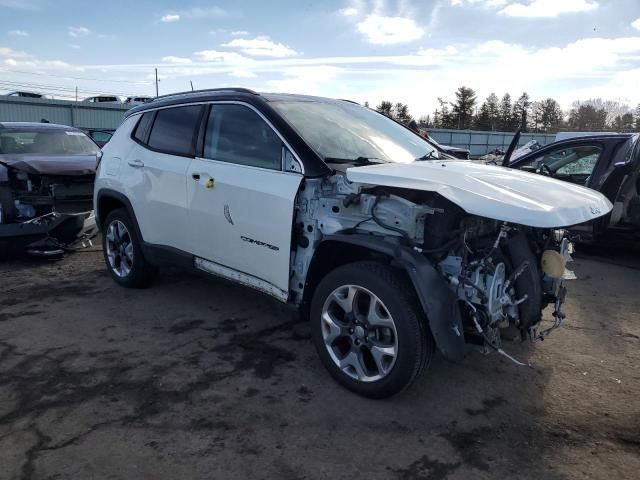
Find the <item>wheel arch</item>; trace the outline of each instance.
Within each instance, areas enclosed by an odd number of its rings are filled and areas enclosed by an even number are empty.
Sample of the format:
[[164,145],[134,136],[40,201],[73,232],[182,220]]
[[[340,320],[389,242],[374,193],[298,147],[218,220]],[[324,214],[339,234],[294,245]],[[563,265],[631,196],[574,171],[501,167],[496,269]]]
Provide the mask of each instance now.
[[135,212],[128,198],[120,192],[110,189],[101,189],[97,194],[96,198],[95,213],[97,226],[101,230],[106,219],[110,212],[119,208],[124,208],[132,221],[135,231],[143,247],[143,252],[148,261],[149,257],[145,243],[144,238],[140,229]]
[[409,278],[426,316],[428,324],[437,346],[445,358],[458,361],[464,357],[464,336],[460,312],[456,298],[444,280],[427,258],[407,246],[382,240],[371,235],[351,234],[334,234],[325,236],[316,249],[308,270],[302,307],[304,314],[308,314],[311,297],[320,280],[330,271],[344,264],[362,260],[383,260],[404,271]]

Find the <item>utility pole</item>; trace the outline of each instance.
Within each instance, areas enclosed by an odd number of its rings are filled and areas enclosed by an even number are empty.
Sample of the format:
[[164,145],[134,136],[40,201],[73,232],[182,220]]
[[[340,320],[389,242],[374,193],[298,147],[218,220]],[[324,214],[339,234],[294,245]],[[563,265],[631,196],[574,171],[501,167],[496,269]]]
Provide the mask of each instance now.
[[76,85],[75,90],[75,100],[77,103],[78,99],[78,88]]
[[190,80],[191,90],[194,91],[193,82],[191,81]]
[[158,71],[156,67],[155,70],[155,81],[156,93],[156,97],[160,96],[159,95],[158,86]]

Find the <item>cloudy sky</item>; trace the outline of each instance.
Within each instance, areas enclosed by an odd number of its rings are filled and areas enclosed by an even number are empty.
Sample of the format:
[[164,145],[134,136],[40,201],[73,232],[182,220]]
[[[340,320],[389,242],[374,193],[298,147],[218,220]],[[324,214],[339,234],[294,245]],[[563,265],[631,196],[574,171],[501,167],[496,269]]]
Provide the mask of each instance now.
[[80,98],[94,93],[155,94],[154,67],[159,67],[160,94],[189,89],[191,80],[195,88],[243,86],[263,91],[301,92],[377,103],[382,99],[407,102],[414,116],[432,112],[438,97],[452,99],[454,90],[461,85],[473,87],[482,99],[490,93],[518,95],[525,90],[535,99],[553,96],[566,108],[573,100],[597,97],[620,99],[632,105],[640,104],[640,0],[343,0],[243,1],[161,0],[96,2],[59,0],[0,0],[0,91],[23,89],[74,96],[77,85]]

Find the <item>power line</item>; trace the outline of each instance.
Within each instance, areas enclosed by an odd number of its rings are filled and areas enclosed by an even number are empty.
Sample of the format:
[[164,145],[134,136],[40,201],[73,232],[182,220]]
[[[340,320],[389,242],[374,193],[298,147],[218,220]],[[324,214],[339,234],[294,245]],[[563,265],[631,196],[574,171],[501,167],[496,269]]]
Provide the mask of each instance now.
[[[56,85],[41,84],[0,80],[0,85],[6,88],[14,88],[37,89],[47,91],[59,92],[72,94],[76,91],[75,87],[67,87]],[[140,94],[134,93],[111,92],[94,89],[89,90],[87,89],[77,89],[78,93],[93,94],[97,92],[101,92],[101,94],[119,96],[135,96]]]
[[[4,71],[12,73],[52,77],[79,80],[109,82],[126,83],[131,84],[132,82],[128,80],[121,80],[100,78],[76,77],[65,75],[60,75],[45,73],[40,73],[23,71],[9,70],[2,70]],[[151,85],[153,82],[145,81],[141,81],[138,83],[143,83],[146,85]]]

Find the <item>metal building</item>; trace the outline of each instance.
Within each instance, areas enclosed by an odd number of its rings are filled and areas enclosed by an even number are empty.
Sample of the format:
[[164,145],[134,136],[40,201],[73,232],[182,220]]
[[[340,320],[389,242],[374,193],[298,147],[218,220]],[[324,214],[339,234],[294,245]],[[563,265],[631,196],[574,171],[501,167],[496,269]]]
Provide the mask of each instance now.
[[17,121],[38,122],[45,119],[52,123],[67,125],[83,128],[114,129],[118,127],[122,121],[127,110],[132,107],[122,104],[99,104],[69,101],[18,97],[0,96],[0,121]]

